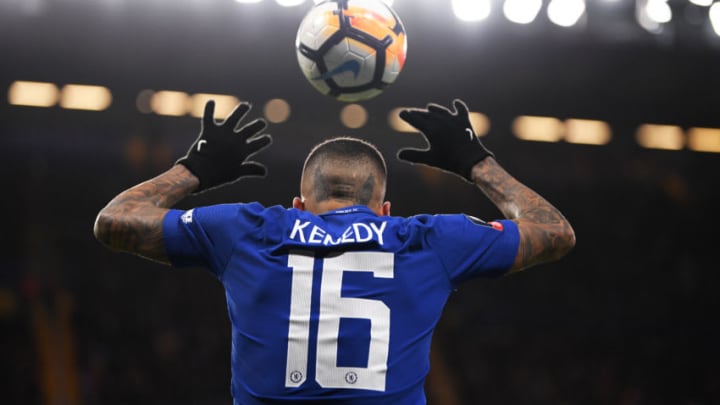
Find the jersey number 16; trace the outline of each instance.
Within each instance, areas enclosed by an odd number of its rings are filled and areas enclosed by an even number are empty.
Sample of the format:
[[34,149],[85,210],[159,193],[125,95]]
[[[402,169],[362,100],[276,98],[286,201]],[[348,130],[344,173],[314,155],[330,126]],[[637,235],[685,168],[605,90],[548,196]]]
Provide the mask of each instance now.
[[[343,271],[372,272],[374,277],[390,279],[394,277],[394,254],[385,252],[346,252],[335,256],[323,258],[323,262],[320,289],[320,307],[318,321],[316,360],[316,380],[319,385],[325,388],[367,389],[381,391],[385,390],[390,333],[390,310],[382,301],[371,299],[348,297],[341,296]],[[292,251],[288,258],[288,265],[292,270],[292,280],[285,387],[299,387],[305,382],[307,374],[313,277],[314,256],[308,252],[300,251]],[[371,325],[367,367],[337,367],[338,339],[341,318],[369,319]]]

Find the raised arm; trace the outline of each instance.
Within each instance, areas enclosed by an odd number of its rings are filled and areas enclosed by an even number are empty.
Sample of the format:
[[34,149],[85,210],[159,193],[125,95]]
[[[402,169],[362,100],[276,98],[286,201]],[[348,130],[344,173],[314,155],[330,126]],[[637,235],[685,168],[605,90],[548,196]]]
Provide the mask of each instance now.
[[400,114],[401,118],[419,130],[426,138],[430,146],[428,150],[408,149],[401,150],[398,155],[400,159],[433,167],[458,175],[478,186],[489,199],[495,204],[505,217],[517,223],[520,236],[520,242],[515,262],[509,271],[517,271],[538,264],[559,259],[575,246],[575,236],[571,225],[557,209],[537,193],[518,181],[503,169],[476,136],[469,120],[469,112],[467,107],[460,99],[453,102],[455,111],[433,104],[428,105],[426,109],[403,110]]
[[114,198],[99,212],[94,225],[94,233],[96,238],[109,247],[114,250],[133,253],[149,259],[169,264],[164,248],[162,234],[162,222],[169,208],[196,190],[200,182],[184,165],[176,165],[164,173],[152,179],[137,185],[121,193]]
[[239,124],[250,109],[249,103],[241,103],[220,125],[214,121],[214,102],[210,101],[206,106],[200,134],[187,153],[176,165],[161,175],[124,191],[113,199],[99,212],[94,225],[95,237],[112,249],[139,255],[146,258],[164,263],[169,263],[163,242],[162,222],[170,207],[192,193],[200,192],[232,182],[244,176],[263,176],[267,173],[264,165],[254,162],[247,162],[248,158],[271,144],[270,135],[258,135],[267,125],[263,119],[257,119],[239,128]]
[[518,225],[520,236],[520,243],[517,257],[510,271],[517,271],[538,264],[559,259],[572,249],[575,244],[575,237],[574,232],[570,224],[556,208],[537,193],[517,180],[509,174],[497,163],[493,157],[489,157],[473,166],[471,175],[475,183],[506,218],[514,220]]

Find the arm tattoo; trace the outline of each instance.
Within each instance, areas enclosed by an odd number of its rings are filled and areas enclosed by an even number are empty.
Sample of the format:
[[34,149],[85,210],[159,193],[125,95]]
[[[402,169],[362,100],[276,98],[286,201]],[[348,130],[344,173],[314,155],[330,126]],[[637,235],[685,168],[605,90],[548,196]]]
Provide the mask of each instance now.
[[575,236],[572,227],[559,210],[537,193],[518,181],[510,175],[492,158],[487,158],[477,164],[473,169],[473,177],[476,184],[507,218],[515,221],[520,231],[520,244],[516,260],[511,270],[518,270],[548,261],[557,260],[571,250],[575,243]]
[[162,222],[165,215],[172,206],[196,189],[199,183],[196,177],[181,165],[177,165],[166,172],[157,177],[135,186],[119,194],[99,213],[95,225],[95,234],[98,239],[113,249],[136,254],[151,259],[165,263],[169,262],[165,252],[162,233]]

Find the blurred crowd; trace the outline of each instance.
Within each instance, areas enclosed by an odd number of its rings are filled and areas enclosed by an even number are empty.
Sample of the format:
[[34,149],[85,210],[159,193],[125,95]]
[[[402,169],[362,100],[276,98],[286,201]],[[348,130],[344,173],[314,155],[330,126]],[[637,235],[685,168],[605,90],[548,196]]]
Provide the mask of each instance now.
[[[573,223],[579,240],[576,249],[564,260],[495,280],[476,280],[463,285],[451,297],[434,339],[433,366],[427,387],[430,404],[669,404],[692,405],[720,403],[720,333],[717,327],[719,273],[715,261],[718,192],[710,168],[718,166],[716,156],[690,156],[669,166],[663,154],[630,159],[610,170],[606,165],[614,156],[565,162],[575,169],[556,182],[538,180],[543,175],[521,170],[521,177],[555,203]],[[209,272],[199,269],[176,270],[104,249],[92,236],[92,221],[98,209],[116,193],[157,171],[157,167],[134,170],[112,161],[107,172],[122,173],[109,182],[103,175],[87,176],[87,168],[100,166],[96,160],[65,167],[51,160],[32,163],[37,168],[9,180],[6,189],[21,197],[15,202],[4,201],[5,225],[1,238],[4,253],[0,281],[0,384],[3,404],[73,405],[116,404],[230,404],[230,332],[222,288]],[[444,207],[474,213],[492,208],[464,183],[421,171],[402,183],[418,193],[403,193],[390,187],[394,213],[443,212]],[[265,204],[288,202],[295,189],[274,190],[251,180],[247,190],[236,189],[186,202],[192,204],[214,201],[261,199]],[[7,170],[26,170],[27,165],[16,160]],[[562,168],[546,166],[545,176],[555,176]],[[391,173],[391,183],[415,169]],[[275,166],[276,173],[296,169]]]

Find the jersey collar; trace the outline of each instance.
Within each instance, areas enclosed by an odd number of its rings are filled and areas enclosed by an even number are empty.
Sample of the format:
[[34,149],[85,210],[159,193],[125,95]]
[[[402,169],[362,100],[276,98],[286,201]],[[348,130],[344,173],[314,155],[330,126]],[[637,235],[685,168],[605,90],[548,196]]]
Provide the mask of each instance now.
[[320,214],[320,216],[337,215],[341,215],[363,213],[370,214],[374,216],[378,215],[368,207],[363,205],[354,205],[333,210]]

